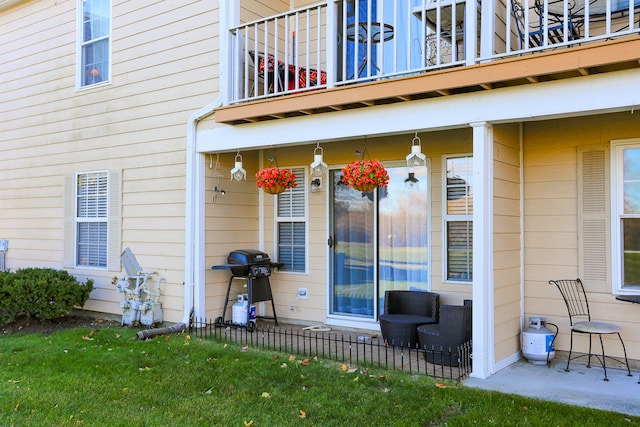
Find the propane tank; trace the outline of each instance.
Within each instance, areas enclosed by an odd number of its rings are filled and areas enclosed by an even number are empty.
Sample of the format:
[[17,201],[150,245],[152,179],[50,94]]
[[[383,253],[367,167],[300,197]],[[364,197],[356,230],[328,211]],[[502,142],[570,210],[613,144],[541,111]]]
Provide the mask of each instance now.
[[247,323],[248,298],[248,294],[238,294],[237,302],[233,304],[232,309],[232,324],[243,325]]
[[547,359],[552,360],[555,355],[555,349],[553,343],[554,337],[554,333],[545,327],[546,318],[540,317],[529,317],[530,325],[522,334],[522,349],[523,355],[527,358],[530,363],[534,364],[543,365],[547,363]]

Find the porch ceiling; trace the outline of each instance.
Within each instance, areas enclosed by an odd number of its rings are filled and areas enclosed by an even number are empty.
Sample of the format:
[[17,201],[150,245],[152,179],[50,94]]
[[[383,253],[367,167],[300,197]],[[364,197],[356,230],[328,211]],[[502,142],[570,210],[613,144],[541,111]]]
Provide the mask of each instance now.
[[436,71],[423,74],[330,89],[307,92],[219,108],[215,113],[216,122],[236,125],[337,111],[430,98],[525,85],[630,69],[640,67],[640,60],[637,53],[640,49],[640,37],[634,36],[628,38],[595,43],[571,48],[565,48],[480,64]]

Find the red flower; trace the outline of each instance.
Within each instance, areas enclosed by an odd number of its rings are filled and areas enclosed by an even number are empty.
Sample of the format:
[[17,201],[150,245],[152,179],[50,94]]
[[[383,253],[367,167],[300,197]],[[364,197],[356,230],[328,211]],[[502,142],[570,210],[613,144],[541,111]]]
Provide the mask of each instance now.
[[384,187],[388,186],[389,176],[383,165],[378,160],[368,161],[363,160],[359,161],[355,161],[350,163],[342,169],[342,182],[352,187],[372,186],[377,187]]
[[256,185],[260,188],[267,188],[267,189],[279,187],[290,188],[297,187],[295,174],[289,169],[280,169],[274,166],[275,167],[265,168],[256,173]]

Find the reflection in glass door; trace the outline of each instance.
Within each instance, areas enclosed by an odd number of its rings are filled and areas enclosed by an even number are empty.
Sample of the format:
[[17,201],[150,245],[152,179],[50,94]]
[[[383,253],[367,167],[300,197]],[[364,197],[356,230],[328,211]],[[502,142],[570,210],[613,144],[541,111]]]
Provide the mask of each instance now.
[[424,167],[411,171],[406,167],[387,168],[390,176],[389,186],[369,193],[362,193],[341,183],[341,171],[331,171],[332,210],[330,242],[331,250],[330,314],[375,319],[382,310],[384,291],[392,289],[429,289],[430,261],[428,199],[428,168]]

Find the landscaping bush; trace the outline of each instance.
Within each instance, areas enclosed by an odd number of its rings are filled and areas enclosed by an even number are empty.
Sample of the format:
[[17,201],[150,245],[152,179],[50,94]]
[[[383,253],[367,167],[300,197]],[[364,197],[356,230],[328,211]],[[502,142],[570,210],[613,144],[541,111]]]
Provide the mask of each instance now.
[[93,282],[90,278],[84,283],[80,282],[66,271],[43,268],[29,268],[19,270],[14,273],[0,273],[0,324],[12,323],[19,314],[42,320],[54,319],[66,315],[76,306],[82,307],[88,299],[93,287]]
[[9,306],[11,305],[9,301],[10,296],[9,289],[9,284],[12,279],[12,274],[7,272],[0,272],[0,325],[8,324],[15,320],[15,313],[9,312]]

